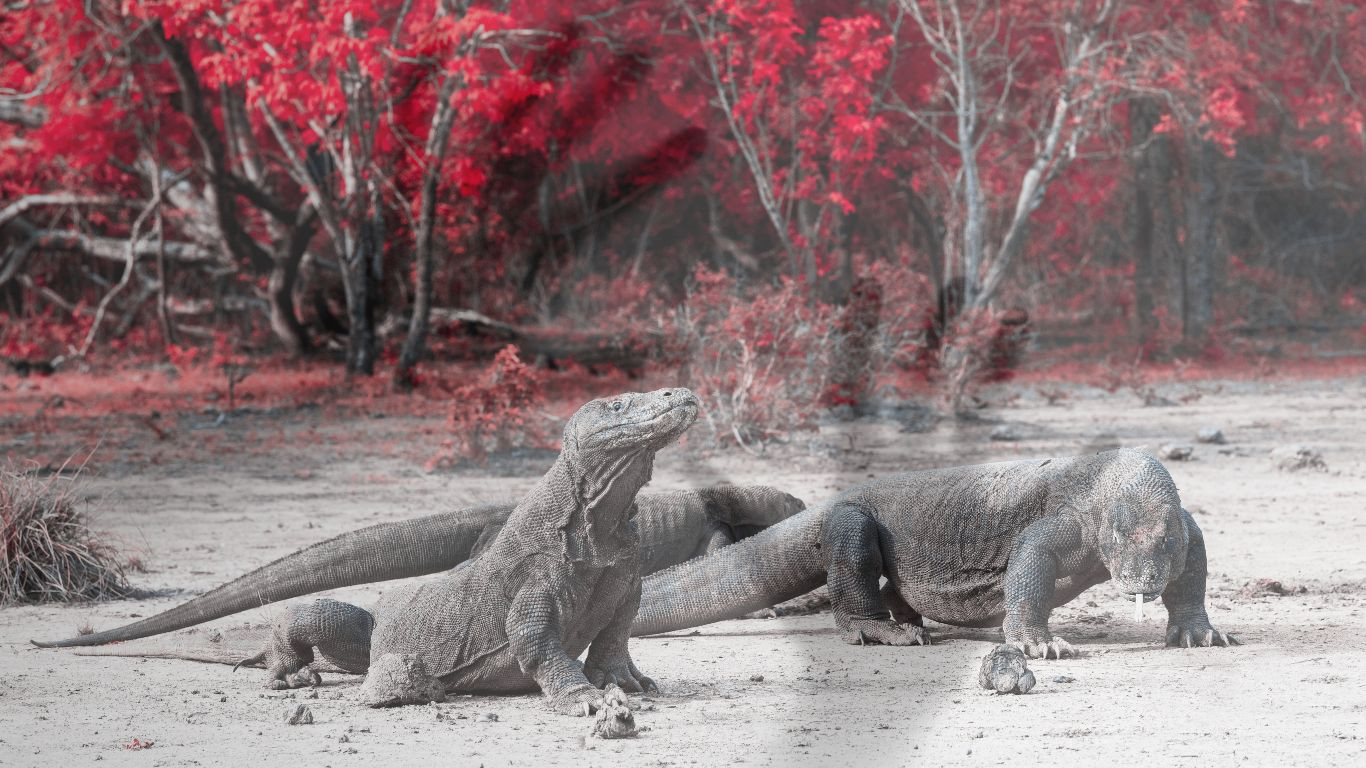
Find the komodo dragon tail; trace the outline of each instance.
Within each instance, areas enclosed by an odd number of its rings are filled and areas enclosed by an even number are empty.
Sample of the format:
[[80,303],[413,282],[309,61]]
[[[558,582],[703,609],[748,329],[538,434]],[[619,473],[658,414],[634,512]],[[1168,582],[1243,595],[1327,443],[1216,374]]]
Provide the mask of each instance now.
[[506,520],[513,505],[497,504],[440,513],[406,521],[376,524],[329,539],[279,559],[170,610],[115,629],[52,642],[30,641],[39,648],[90,646],[141,638],[181,629],[274,602],[330,589],[428,574],[444,570],[469,558],[474,549],[488,542]]
[[821,532],[825,511],[820,507],[804,511],[756,535],[708,555],[696,558],[650,575],[643,580],[641,603],[631,630],[633,636],[664,633],[737,617],[808,592],[825,582],[825,559],[821,550]]

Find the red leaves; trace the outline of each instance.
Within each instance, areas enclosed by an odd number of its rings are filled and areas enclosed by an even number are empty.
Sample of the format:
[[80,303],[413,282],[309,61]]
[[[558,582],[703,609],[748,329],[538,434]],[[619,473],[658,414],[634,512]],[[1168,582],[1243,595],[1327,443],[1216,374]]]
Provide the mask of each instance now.
[[449,389],[452,404],[449,419],[454,438],[443,443],[443,448],[428,464],[428,470],[451,463],[458,448],[459,455],[483,462],[490,450],[503,450],[522,445],[538,445],[545,442],[544,420],[534,409],[540,406],[542,399],[542,374],[522,362],[515,346],[509,345],[499,352],[478,382]]

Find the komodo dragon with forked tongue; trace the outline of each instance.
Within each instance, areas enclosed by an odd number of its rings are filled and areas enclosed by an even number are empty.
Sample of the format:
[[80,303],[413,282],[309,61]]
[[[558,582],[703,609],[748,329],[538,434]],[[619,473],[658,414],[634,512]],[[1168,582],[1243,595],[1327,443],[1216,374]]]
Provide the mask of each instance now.
[[[448,570],[481,553],[504,525],[516,505],[505,503],[453,510],[402,521],[375,524],[328,539],[281,558],[173,608],[121,627],[52,642],[34,642],[40,647],[99,646],[163,634],[291,598],[351,586],[436,573]],[[805,506],[800,499],[768,486],[719,486],[710,488],[638,494],[636,523],[640,538],[642,576],[734,543],[801,511]],[[206,651],[193,658],[213,657],[223,661],[232,657]],[[128,649],[133,656],[140,650],[136,646]]]
[[1112,579],[1121,593],[1150,602],[1160,595],[1168,612],[1167,644],[1185,646],[1236,645],[1235,638],[1212,627],[1205,610],[1206,556],[1202,532],[1181,504],[1174,482],[1160,462],[1136,450],[1120,450],[1091,456],[1010,462],[905,473],[866,483],[721,551],[660,571],[646,579],[632,635],[658,634],[737,617],[828,584],[836,625],[848,643],[927,644],[922,616],[949,625],[972,627],[1003,626],[1006,643],[984,659],[981,683],[1000,692],[1027,691],[1034,681],[1022,658],[1063,657],[1075,651],[1048,630],[1049,613],[1093,585]]
[[430,674],[445,693],[519,693],[539,689],[554,709],[568,714],[591,715],[611,701],[600,689],[614,685],[626,691],[654,690],[654,682],[639,672],[628,654],[627,640],[640,595],[640,545],[635,523],[636,494],[651,478],[655,454],[678,438],[696,420],[700,402],[688,389],[674,388],[589,401],[566,424],[561,452],[549,470],[512,512],[484,551],[434,581],[402,586],[384,593],[373,613],[329,599],[290,608],[276,626],[262,654],[272,688],[317,682],[310,667],[315,649],[328,662],[352,673],[394,668],[392,662]]

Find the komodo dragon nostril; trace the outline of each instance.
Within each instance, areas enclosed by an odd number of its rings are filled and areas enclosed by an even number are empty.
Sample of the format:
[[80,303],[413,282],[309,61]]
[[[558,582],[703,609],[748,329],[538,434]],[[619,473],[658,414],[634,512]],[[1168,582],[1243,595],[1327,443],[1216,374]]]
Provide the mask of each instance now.
[[672,391],[666,390],[662,393],[663,398],[664,397],[669,397],[672,395]]

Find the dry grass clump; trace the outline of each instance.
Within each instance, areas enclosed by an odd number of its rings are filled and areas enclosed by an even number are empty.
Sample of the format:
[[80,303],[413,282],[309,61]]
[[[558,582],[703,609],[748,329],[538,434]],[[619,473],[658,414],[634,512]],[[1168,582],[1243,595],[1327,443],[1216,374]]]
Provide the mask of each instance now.
[[0,466],[0,605],[101,599],[126,595],[130,589],[115,549],[102,541],[89,529],[85,515],[78,505],[74,480],[57,475],[41,478],[19,472],[12,467]]

